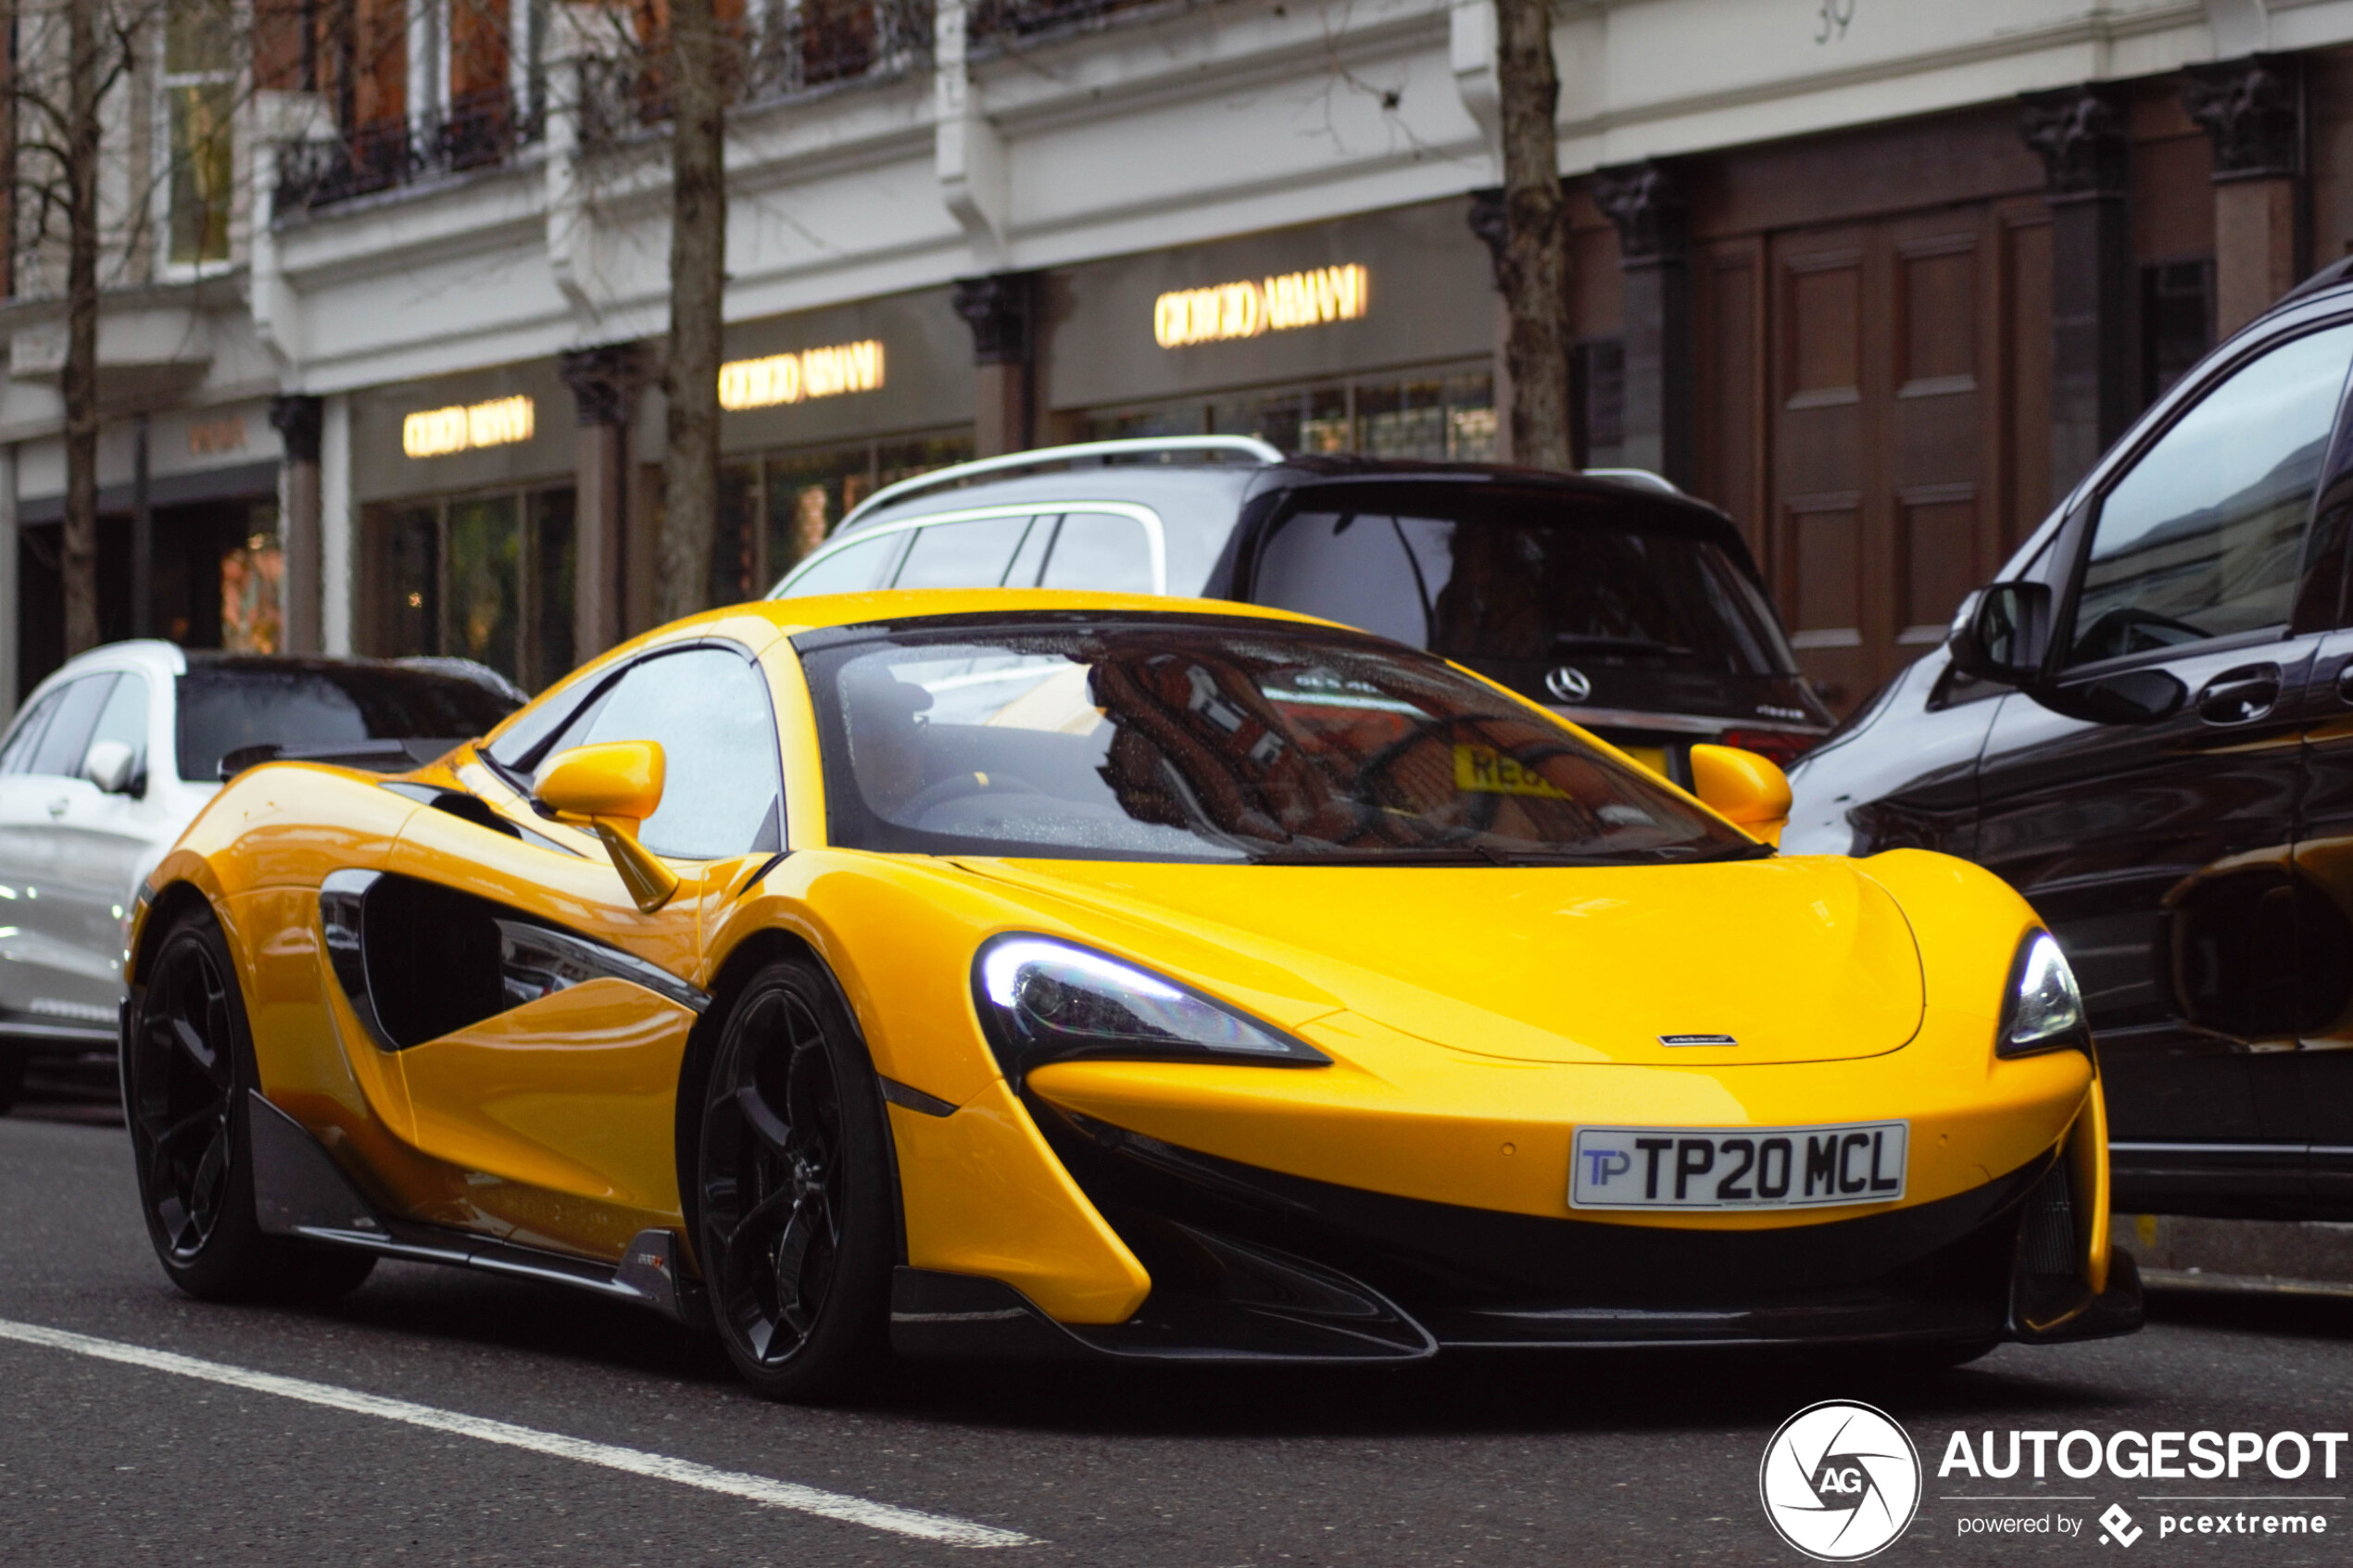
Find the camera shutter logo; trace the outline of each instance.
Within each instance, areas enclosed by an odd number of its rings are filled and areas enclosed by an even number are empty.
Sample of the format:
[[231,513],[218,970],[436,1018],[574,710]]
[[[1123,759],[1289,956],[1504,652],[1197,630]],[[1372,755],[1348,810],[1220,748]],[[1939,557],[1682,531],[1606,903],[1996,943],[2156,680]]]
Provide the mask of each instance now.
[[1904,1429],[1884,1412],[1867,1404],[1832,1400],[1811,1405],[1787,1420],[1768,1443],[1759,1472],[1760,1499],[1768,1522],[1788,1546],[1820,1562],[1851,1562],[1871,1557],[1899,1538],[1913,1522],[1920,1500],[1922,1466],[1916,1448]]
[[1582,671],[1573,667],[1564,665],[1552,670],[1544,677],[1545,687],[1557,701],[1569,704],[1581,703],[1592,695],[1592,682]]

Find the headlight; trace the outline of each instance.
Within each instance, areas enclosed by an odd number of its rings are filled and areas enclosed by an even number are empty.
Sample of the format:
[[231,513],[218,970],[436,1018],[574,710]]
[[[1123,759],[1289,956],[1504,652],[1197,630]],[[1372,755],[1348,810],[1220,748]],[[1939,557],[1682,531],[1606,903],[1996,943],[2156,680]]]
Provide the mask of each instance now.
[[2056,940],[2046,932],[2036,932],[2021,946],[2012,970],[2012,984],[1996,1045],[1997,1056],[2014,1057],[2068,1048],[2091,1050],[2087,1019],[2076,980]]
[[1018,935],[999,938],[983,948],[975,966],[975,1000],[1000,1065],[1016,1085],[1025,1073],[1050,1061],[1082,1057],[1210,1060],[1288,1065],[1327,1065],[1331,1060],[1322,1052],[1178,985],[1107,956],[1049,938]]

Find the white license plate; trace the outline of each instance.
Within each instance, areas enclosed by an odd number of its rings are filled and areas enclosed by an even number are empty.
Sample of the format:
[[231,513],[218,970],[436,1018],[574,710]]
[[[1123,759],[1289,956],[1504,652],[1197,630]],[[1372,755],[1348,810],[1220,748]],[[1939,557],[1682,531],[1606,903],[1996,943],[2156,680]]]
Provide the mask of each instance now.
[[1743,1209],[1887,1203],[1901,1200],[1906,1187],[1908,1123],[1894,1122],[1735,1129],[1584,1126],[1576,1131],[1568,1203],[1578,1209]]

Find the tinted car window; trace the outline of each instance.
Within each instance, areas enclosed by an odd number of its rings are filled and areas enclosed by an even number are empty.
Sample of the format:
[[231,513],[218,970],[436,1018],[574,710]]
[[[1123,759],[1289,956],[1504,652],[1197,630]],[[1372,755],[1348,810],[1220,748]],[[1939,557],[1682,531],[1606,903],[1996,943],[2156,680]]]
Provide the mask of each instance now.
[[2306,522],[2353,354],[2353,324],[2294,339],[2239,370],[2209,393],[2138,460],[2104,499],[2084,570],[2068,662],[2081,663],[2284,623],[2288,621]]
[[29,711],[21,716],[8,736],[5,748],[0,750],[0,773],[25,773],[48,725],[63,699],[66,687],[60,686],[50,691]]
[[1031,520],[1025,515],[928,525],[915,532],[913,542],[897,574],[893,586],[900,588],[997,586],[1001,581]]
[[28,761],[27,772],[67,778],[78,773],[90,736],[118,679],[113,673],[80,678],[65,687],[58,708]]
[[1777,622],[1754,585],[1717,545],[1685,533],[1643,525],[1622,503],[1416,495],[1409,504],[1367,491],[1361,508],[1309,496],[1307,505],[1277,521],[1261,546],[1251,585],[1251,599],[1358,625],[1463,661],[1556,659],[1716,675],[1786,674],[1795,668]]
[[1354,634],[1189,620],[1158,620],[1071,627],[1037,621],[991,632],[912,630],[812,650],[805,660],[819,712],[830,837],[838,845],[885,850],[1112,859],[1255,860],[1465,859],[1479,865],[1521,859],[1641,862],[1754,852],[1760,848],[1660,783],[1441,660]]
[[780,596],[796,596],[866,591],[875,587],[878,577],[903,539],[902,533],[888,533],[849,544],[832,555],[814,562],[780,590]]
[[225,660],[193,665],[176,681],[177,760],[181,778],[198,782],[217,779],[222,757],[245,747],[270,744],[290,750],[323,748],[353,741],[425,739],[457,741],[482,734],[505,718],[516,704],[484,684],[431,671],[382,665],[306,666],[262,660]]
[[1076,512],[1063,516],[1054,535],[1039,585],[1046,588],[1075,589],[1112,593],[1150,594],[1157,591],[1152,571],[1150,538],[1142,524],[1131,517],[1108,513]]
[[[120,674],[89,737],[89,748],[107,740],[127,746],[136,759],[143,759],[146,750],[148,710],[146,680],[134,672]],[[133,773],[144,770],[134,762]]]
[[652,741],[663,746],[666,778],[661,805],[640,827],[640,841],[659,854],[702,860],[780,847],[781,762],[765,683],[743,655],[724,648],[701,647],[649,658],[629,669],[558,743],[549,757],[573,746],[628,740]]

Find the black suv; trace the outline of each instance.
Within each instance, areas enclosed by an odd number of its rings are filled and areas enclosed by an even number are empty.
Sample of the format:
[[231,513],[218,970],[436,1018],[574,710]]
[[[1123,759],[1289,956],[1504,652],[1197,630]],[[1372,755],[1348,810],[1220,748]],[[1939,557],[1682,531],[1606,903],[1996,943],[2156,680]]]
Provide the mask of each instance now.
[[2353,359],[2353,289],[2337,268],[2222,345],[2152,408],[1958,615],[1947,644],[1900,675],[1793,773],[1796,800],[1784,849],[1863,853],[1907,844],[1944,849],[1994,869],[2032,901],[2080,976],[2101,1055],[2119,1210],[2218,1216],[2353,1215],[2353,616],[2348,616],[2347,531],[2353,515],[2353,432],[2345,399]]
[[1830,731],[1830,714],[1800,675],[1742,537],[1725,515],[1645,473],[1564,474],[1496,466],[1284,455],[1249,438],[1200,437],[1099,443],[997,458],[942,470],[880,491],[779,583],[771,597],[894,587],[1044,586],[1191,596],[1264,604],[1315,614],[1437,652],[1549,706],[1687,785],[1692,743],[1736,745],[1787,763]]

